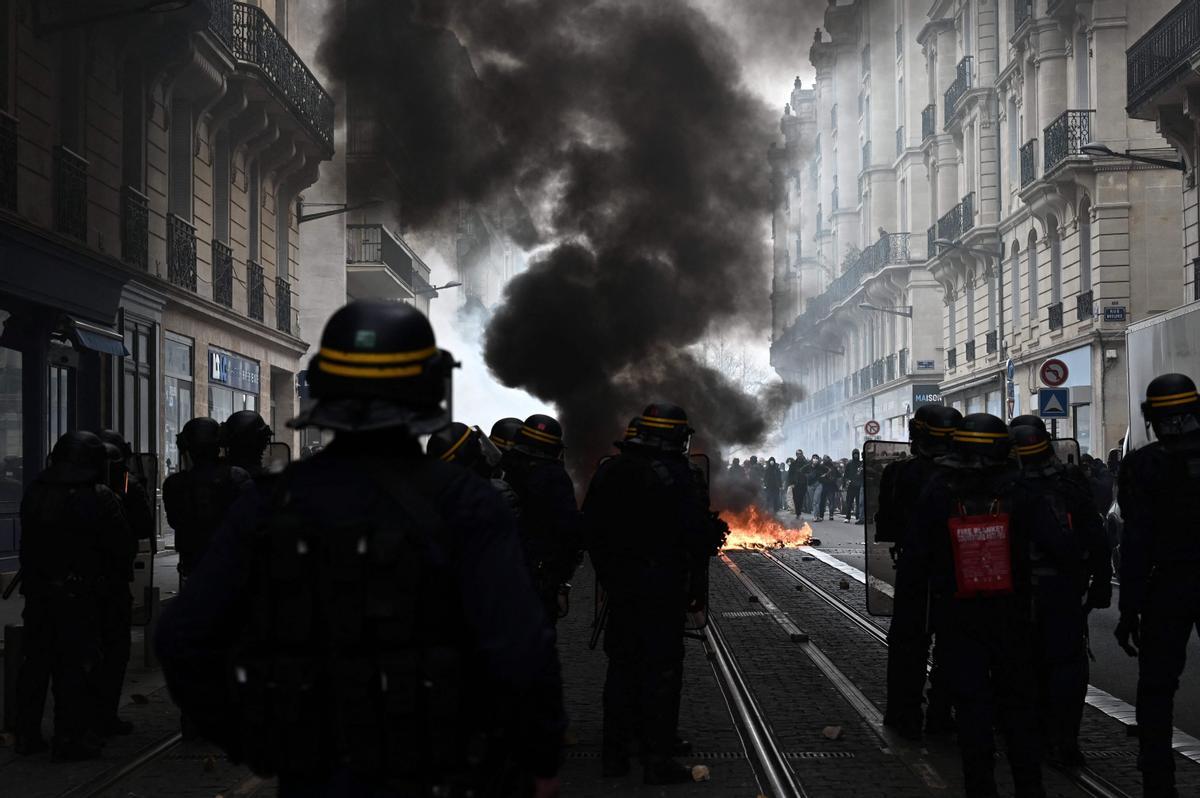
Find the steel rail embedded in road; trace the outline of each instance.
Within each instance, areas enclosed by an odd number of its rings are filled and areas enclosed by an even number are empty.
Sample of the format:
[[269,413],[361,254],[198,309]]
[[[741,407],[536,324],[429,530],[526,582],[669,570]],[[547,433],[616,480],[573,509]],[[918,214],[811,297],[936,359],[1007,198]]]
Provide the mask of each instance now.
[[[886,633],[878,626],[830,592],[769,552],[764,550],[759,553],[825,602],[838,611],[886,647],[888,645]],[[1112,784],[1087,766],[1075,768],[1055,766],[1055,770],[1067,777],[1075,786],[1093,798],[1131,798],[1129,794]]]
[[715,620],[711,618],[704,630],[704,642],[710,661],[734,719],[762,791],[770,798],[807,798],[807,794],[797,779],[777,745],[769,726],[724,639]]
[[177,732],[165,736],[138,752],[132,759],[101,773],[95,777],[60,794],[58,798],[82,798],[101,795],[179,745],[182,740],[182,735]]

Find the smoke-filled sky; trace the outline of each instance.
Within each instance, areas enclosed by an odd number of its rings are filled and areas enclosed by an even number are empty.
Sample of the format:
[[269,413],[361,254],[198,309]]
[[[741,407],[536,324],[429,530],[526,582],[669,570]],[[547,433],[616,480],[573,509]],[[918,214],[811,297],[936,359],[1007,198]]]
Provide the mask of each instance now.
[[[811,2],[689,0],[427,0],[413,17],[413,4],[402,0],[351,0],[348,21],[335,27],[322,51],[330,71],[352,87],[368,85],[379,116],[397,202],[409,224],[419,229],[446,228],[463,202],[510,211],[519,202],[524,223],[512,233],[533,255],[529,269],[511,282],[485,333],[485,359],[496,379],[558,407],[574,463],[584,468],[605,451],[629,418],[650,401],[673,401],[687,407],[704,439],[723,446],[761,440],[795,391],[778,390],[754,398],[696,359],[688,349],[713,329],[744,328],[765,339],[770,313],[769,195],[766,148],[778,136],[778,116],[811,41]],[[779,100],[768,105],[761,95],[780,74]]]

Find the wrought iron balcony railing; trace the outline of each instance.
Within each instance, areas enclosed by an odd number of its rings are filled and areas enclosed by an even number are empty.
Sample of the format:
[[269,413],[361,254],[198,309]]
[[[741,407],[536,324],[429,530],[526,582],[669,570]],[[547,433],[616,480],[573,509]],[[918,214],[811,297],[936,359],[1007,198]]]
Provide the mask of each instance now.
[[276,329],[289,334],[292,330],[291,293],[290,281],[277,277],[275,282],[276,302]]
[[985,340],[985,349],[987,354],[995,354],[998,350],[998,336],[997,331],[993,330],[986,333]]
[[1014,31],[1019,30],[1023,24],[1030,20],[1033,14],[1033,0],[1015,0],[1014,7]]
[[957,353],[955,348],[950,348],[946,350],[946,363],[948,369],[955,369],[957,366]]
[[15,212],[17,208],[18,135],[18,120],[0,110],[0,207]]
[[226,244],[218,240],[214,240],[211,247],[213,282],[213,298],[215,302],[226,307],[232,308],[233,301],[234,270],[232,249]]
[[937,224],[933,224],[927,230],[927,245],[926,256],[927,260],[932,258],[939,254],[939,250],[935,242],[938,238],[937,228]]
[[1082,321],[1093,317],[1093,311],[1094,294],[1091,290],[1078,294],[1076,304],[1077,320]]
[[1142,105],[1154,95],[1191,71],[1191,61],[1200,49],[1200,0],[1183,0],[1126,51],[1128,109],[1132,111]]
[[247,314],[249,318],[260,322],[264,321],[264,271],[262,266],[256,262],[250,260],[247,264]]
[[936,104],[929,104],[923,109],[921,114],[922,124],[922,141],[924,142],[936,134]]
[[889,355],[885,359],[885,380],[889,382],[896,379],[896,361],[897,355],[894,353]]
[[944,112],[943,123],[947,128],[952,121],[956,107],[963,96],[972,85],[973,56],[965,56],[957,66],[956,79],[944,93]]
[[[955,241],[974,227],[974,191],[963,197],[959,204],[955,206],[938,220],[936,238]],[[929,246],[936,247],[932,239]]]
[[908,348],[902,348],[899,352],[899,376],[902,377],[907,376],[909,369],[909,352]]
[[149,206],[148,197],[131,186],[126,185],[122,187],[120,224],[121,236],[121,257],[123,262],[142,271],[148,271],[148,254],[149,232],[148,228]]
[[885,362],[881,359],[874,362],[871,367],[871,373],[872,387],[882,385],[885,381]]
[[55,231],[83,242],[87,240],[87,220],[88,198],[87,194],[88,174],[88,161],[65,147],[60,145],[54,148],[54,213]]
[[215,37],[226,45],[239,63],[253,67],[265,76],[293,113],[326,148],[332,149],[335,122],[334,101],[317,80],[308,67],[275,26],[266,12],[254,5],[228,0],[211,0],[211,11],[208,26]]
[[962,198],[960,205],[960,211],[962,222],[962,231],[964,234],[974,228],[975,224],[975,192],[970,192]]
[[197,286],[196,260],[197,255],[195,226],[176,215],[168,213],[167,218],[167,245],[168,279],[170,283],[194,292]]
[[1050,330],[1055,330],[1063,328],[1063,302],[1052,303],[1048,308],[1048,324]]
[[897,127],[896,136],[896,156],[899,157],[905,152],[906,147],[905,130],[904,126]]
[[1021,188],[1025,188],[1036,179],[1036,173],[1037,139],[1032,139],[1020,147],[1020,166]]
[[1091,141],[1091,118],[1094,110],[1067,110],[1044,129],[1044,147],[1043,174],[1048,175],[1064,161],[1069,158],[1081,154],[1081,147]]

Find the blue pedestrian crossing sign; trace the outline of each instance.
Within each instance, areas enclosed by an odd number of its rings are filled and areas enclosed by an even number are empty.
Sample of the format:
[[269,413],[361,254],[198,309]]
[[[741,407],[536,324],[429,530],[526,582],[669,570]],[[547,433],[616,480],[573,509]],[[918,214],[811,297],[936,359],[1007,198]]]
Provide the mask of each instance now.
[[1044,419],[1069,418],[1070,394],[1069,388],[1040,388],[1039,393],[1039,416]]

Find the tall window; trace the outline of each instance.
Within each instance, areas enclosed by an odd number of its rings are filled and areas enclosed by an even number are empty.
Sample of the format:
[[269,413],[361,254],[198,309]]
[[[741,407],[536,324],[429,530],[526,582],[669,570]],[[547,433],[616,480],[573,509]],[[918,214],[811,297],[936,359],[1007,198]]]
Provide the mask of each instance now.
[[1090,200],[1085,197],[1080,206],[1078,214],[1078,233],[1080,260],[1080,293],[1086,293],[1092,291],[1092,240],[1090,219],[1091,213]]
[[1030,324],[1036,324],[1039,302],[1039,286],[1037,241],[1036,232],[1030,231],[1027,250],[1028,272],[1028,315]]
[[156,451],[151,431],[155,428],[153,416],[157,403],[154,396],[153,364],[155,360],[154,345],[154,330],[151,322],[125,316],[122,322],[125,346],[130,355],[122,359],[122,379],[120,399],[120,425],[122,433],[133,449],[138,452]]
[[1086,30],[1081,28],[1077,31],[1074,49],[1075,83],[1075,109],[1086,109],[1090,107],[1090,53],[1088,43],[1088,38]]
[[976,332],[975,324],[976,320],[975,305],[975,286],[972,279],[966,286],[966,303],[967,307],[966,320],[967,325],[965,338],[968,342],[974,340]]
[[[59,129],[60,143],[78,155],[84,158],[84,105],[86,81],[84,71],[86,41],[79,30],[60,33],[58,90],[59,94]],[[9,58],[6,52],[3,57]]]
[[1021,307],[1020,272],[1020,255],[1019,244],[1014,241],[1011,252],[1010,268],[1011,272],[1012,300],[1011,318],[1014,334],[1020,325]]
[[1058,233],[1057,220],[1053,217],[1049,217],[1047,225],[1049,229],[1049,236],[1051,291],[1051,304],[1062,302],[1061,238]]
[[176,438],[185,423],[194,416],[194,349],[192,340],[167,332],[165,340],[163,391],[164,420],[165,470],[169,473],[179,470],[180,460]]
[[950,350],[956,348],[957,344],[957,324],[956,299],[951,299],[947,304],[948,333],[947,337]]
[[177,98],[171,102],[171,112],[169,138],[169,184],[168,211],[191,223],[192,215],[193,183],[192,179],[194,158],[193,149],[193,104],[189,99]]
[[144,183],[145,139],[145,94],[141,64],[133,59],[125,63],[122,89],[123,93],[122,112],[122,178],[125,185],[141,191]]
[[229,244],[231,171],[231,159],[229,135],[227,131],[222,131],[216,136],[213,148],[213,240]]
[[998,290],[1002,290],[1003,268],[1003,263],[999,261],[996,265],[996,272],[991,279],[988,280],[987,317],[988,331],[997,331],[997,304]]
[[261,187],[259,166],[257,160],[249,166],[248,193],[247,199],[248,211],[249,260],[257,262],[260,258],[261,210]]

